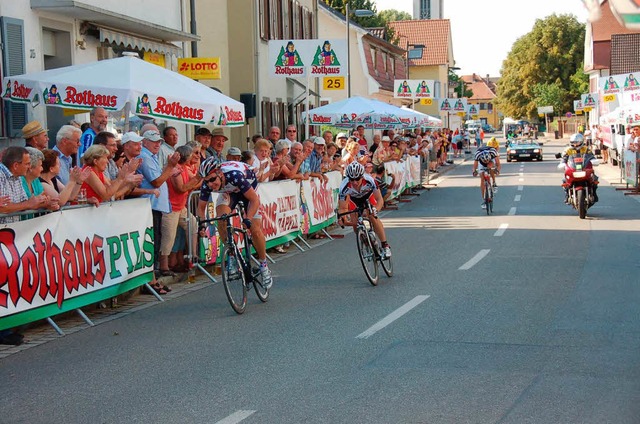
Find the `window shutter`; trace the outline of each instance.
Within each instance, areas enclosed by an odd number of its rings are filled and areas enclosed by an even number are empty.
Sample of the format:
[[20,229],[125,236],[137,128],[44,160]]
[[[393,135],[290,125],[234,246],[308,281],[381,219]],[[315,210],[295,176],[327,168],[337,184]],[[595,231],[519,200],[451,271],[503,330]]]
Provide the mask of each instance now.
[[[23,20],[6,17],[0,17],[0,26],[1,38],[3,47],[2,52],[2,61],[4,76],[7,77],[24,74],[25,70],[24,37],[24,25]],[[26,105],[4,100],[4,111],[7,135],[11,137],[20,137],[22,127],[26,124],[27,118],[27,109]]]

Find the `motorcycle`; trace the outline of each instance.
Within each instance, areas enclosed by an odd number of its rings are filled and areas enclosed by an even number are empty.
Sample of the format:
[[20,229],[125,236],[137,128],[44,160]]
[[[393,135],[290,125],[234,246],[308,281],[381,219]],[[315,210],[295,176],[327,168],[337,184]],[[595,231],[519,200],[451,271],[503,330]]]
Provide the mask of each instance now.
[[[593,167],[599,165],[600,161],[590,153],[583,154],[577,152],[568,157],[566,164],[562,162],[558,165],[558,169],[564,169],[564,179],[562,185],[566,192],[568,197],[568,204],[578,211],[580,219],[585,219],[588,208],[594,205],[596,201],[595,196],[595,191],[597,187],[598,181],[595,175]],[[561,154],[557,153],[555,158],[561,158]]]

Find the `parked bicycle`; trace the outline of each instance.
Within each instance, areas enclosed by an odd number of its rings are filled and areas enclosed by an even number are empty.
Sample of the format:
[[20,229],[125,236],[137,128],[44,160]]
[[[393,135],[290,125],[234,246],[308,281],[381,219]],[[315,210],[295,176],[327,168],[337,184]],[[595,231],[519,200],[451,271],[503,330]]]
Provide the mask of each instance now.
[[[352,211],[340,213],[337,212],[337,220],[346,215],[357,214],[356,239],[359,257],[366,276],[370,283],[375,286],[378,284],[379,277],[378,264],[379,263],[388,277],[393,277],[393,268],[392,257],[384,255],[384,251],[382,245],[373,228],[371,223],[371,219],[378,219],[372,206],[367,203],[366,207],[360,207]],[[364,211],[369,211],[366,217]]]
[[244,313],[247,303],[247,291],[251,290],[252,284],[258,297],[263,302],[267,302],[269,295],[269,288],[265,287],[259,267],[259,261],[252,255],[252,241],[250,232],[239,224],[235,226],[232,218],[239,217],[241,223],[244,216],[244,206],[239,202],[234,212],[218,217],[200,221],[201,222],[224,221],[227,235],[226,240],[223,244],[220,260],[222,282],[229,302],[234,311],[239,314]]

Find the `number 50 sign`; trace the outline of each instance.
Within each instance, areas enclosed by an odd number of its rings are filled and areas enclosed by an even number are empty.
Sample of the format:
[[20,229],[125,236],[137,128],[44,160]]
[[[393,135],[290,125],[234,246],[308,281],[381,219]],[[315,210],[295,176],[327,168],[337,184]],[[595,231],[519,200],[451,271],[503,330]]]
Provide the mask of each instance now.
[[345,85],[345,77],[341,76],[339,77],[323,77],[323,88],[326,90],[340,90],[344,89]]

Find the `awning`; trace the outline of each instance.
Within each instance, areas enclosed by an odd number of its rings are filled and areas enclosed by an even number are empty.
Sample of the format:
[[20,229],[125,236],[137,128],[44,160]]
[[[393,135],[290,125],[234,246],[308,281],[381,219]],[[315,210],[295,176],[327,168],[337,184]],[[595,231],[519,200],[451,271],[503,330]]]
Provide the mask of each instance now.
[[183,52],[181,48],[173,44],[150,40],[142,38],[98,26],[100,34],[100,42],[116,43],[115,44],[147,51],[174,55],[178,57],[182,57]]

